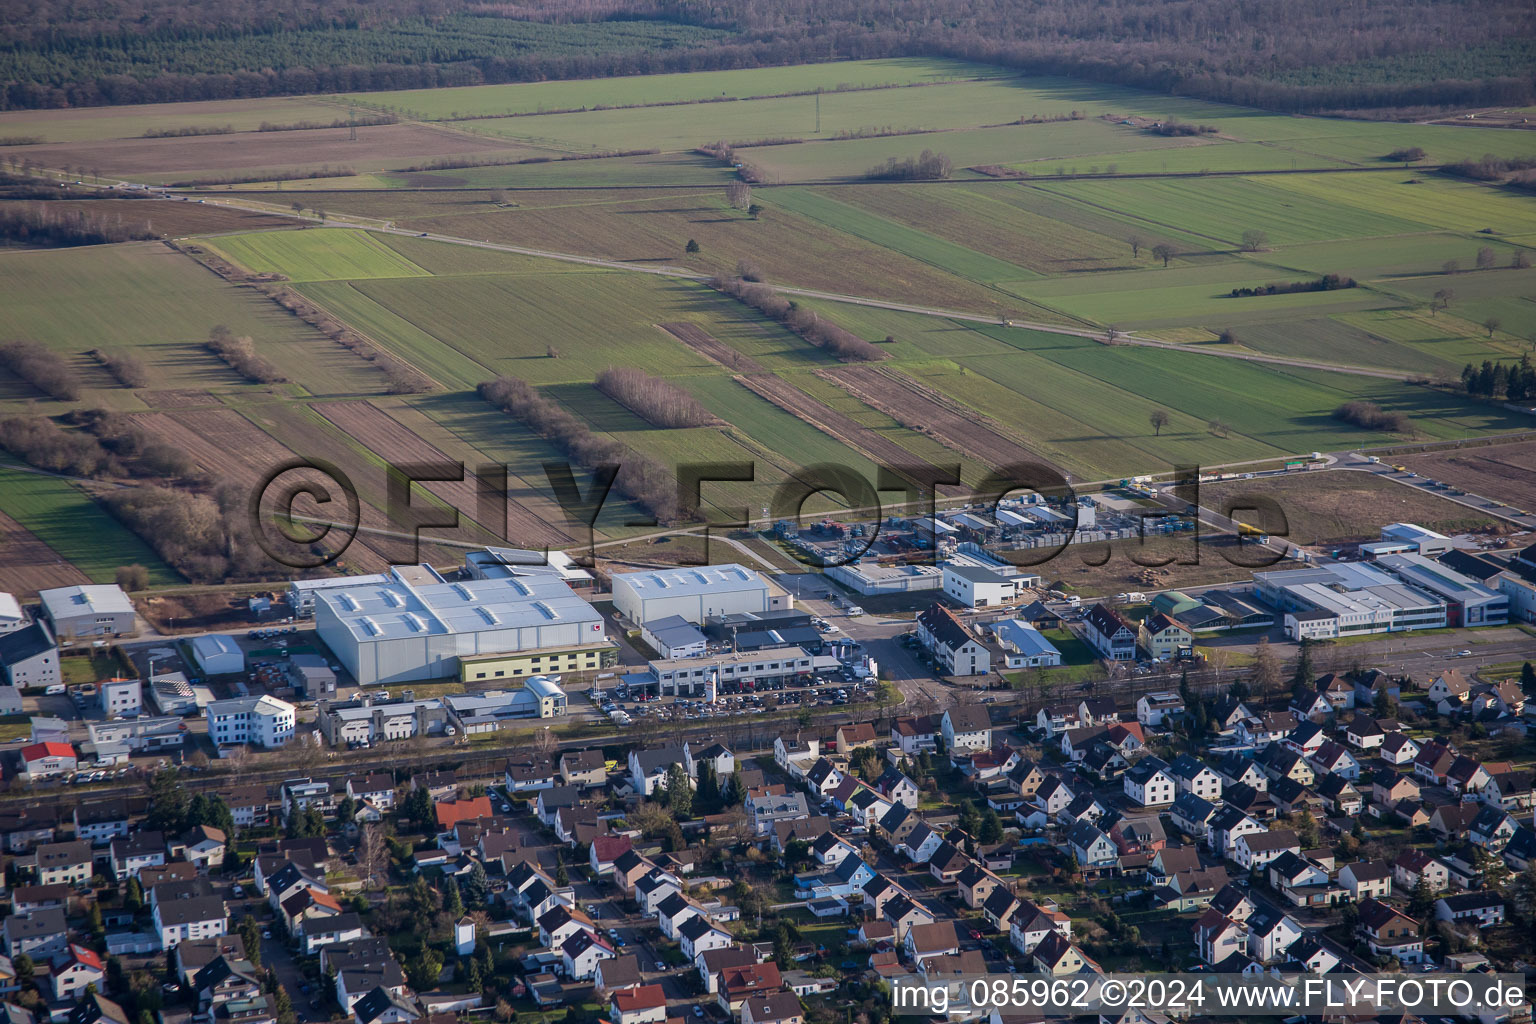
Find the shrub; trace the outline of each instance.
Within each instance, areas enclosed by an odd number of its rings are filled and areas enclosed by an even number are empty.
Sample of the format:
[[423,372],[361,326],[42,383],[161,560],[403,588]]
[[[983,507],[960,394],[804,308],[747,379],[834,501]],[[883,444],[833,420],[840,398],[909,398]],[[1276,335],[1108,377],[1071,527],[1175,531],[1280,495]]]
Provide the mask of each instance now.
[[260,383],[276,383],[288,380],[274,364],[255,353],[253,339],[245,336],[235,337],[227,326],[220,325],[212,328],[206,347],[248,380]]
[[1411,420],[1405,414],[1398,412],[1388,412],[1373,402],[1356,400],[1344,403],[1337,407],[1332,414],[1335,419],[1366,429],[1394,433],[1412,433]]

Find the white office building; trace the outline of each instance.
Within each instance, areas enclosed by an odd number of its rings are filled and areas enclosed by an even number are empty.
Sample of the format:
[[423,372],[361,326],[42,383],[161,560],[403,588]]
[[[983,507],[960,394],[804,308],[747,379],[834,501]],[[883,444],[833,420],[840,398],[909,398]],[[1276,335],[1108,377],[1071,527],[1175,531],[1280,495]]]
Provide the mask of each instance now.
[[287,595],[287,601],[295,616],[310,617],[314,614],[316,597],[319,593],[338,588],[386,584],[390,578],[381,574],[364,575],[306,580],[297,580],[290,583]]
[[101,709],[110,717],[138,715],[142,709],[142,681],[136,679],[113,679],[100,682],[98,691]]
[[856,562],[843,565],[828,565],[823,571],[827,577],[865,596],[941,589],[943,573],[937,566],[918,564],[884,565],[874,562]]
[[213,701],[208,704],[205,711],[209,737],[217,747],[247,744],[272,749],[284,746],[293,738],[295,727],[295,710],[294,705],[267,695]]
[[946,595],[968,608],[995,607],[1013,602],[1018,597],[1019,589],[1017,581],[984,566],[961,564],[950,562],[943,565],[943,589]]
[[702,625],[709,616],[782,610],[792,607],[792,597],[760,573],[738,564],[730,564],[613,574],[612,580],[613,602],[616,610],[629,621],[640,624],[676,615],[695,625]]
[[383,583],[318,591],[315,602],[316,632],[360,686],[459,676],[460,658],[596,644],[607,639],[602,616],[555,573],[538,571],[463,582],[414,582],[397,570]]

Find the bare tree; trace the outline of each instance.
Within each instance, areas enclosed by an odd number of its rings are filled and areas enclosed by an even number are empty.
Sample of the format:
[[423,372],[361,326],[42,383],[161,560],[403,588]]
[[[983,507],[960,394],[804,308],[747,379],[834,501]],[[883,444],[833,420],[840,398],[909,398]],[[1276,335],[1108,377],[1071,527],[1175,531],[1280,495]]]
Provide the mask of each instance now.
[[1269,242],[1267,233],[1261,230],[1251,229],[1243,232],[1242,237],[1242,250],[1250,252],[1256,252],[1266,247]]
[[1278,659],[1266,638],[1261,638],[1254,648],[1253,677],[1255,691],[1262,696],[1270,696],[1280,685],[1282,680]]
[[1217,418],[1209,421],[1207,425],[1209,432],[1216,436],[1224,438],[1229,435],[1229,427],[1223,420]]
[[1459,260],[1453,259],[1448,259],[1442,265],[1442,272],[1447,275],[1454,275],[1460,272],[1460,265]]
[[1511,261],[1511,267],[1515,269],[1528,269],[1531,265],[1531,258],[1528,252],[1521,250],[1514,255]]
[[1131,234],[1126,240],[1131,247],[1133,254],[1133,258],[1139,258],[1140,249],[1146,246],[1146,240],[1141,236],[1137,234]]
[[1160,436],[1160,431],[1170,423],[1170,415],[1166,410],[1160,409],[1154,409],[1149,416],[1149,423],[1153,426],[1156,436]]
[[1160,243],[1152,247],[1152,252],[1155,258],[1161,259],[1164,267],[1168,266],[1174,251],[1171,245],[1164,243]]
[[1488,270],[1494,268],[1496,256],[1494,249],[1488,246],[1484,246],[1478,249],[1476,256],[1476,267],[1480,270]]
[[752,189],[746,181],[732,180],[726,186],[726,197],[728,202],[733,208],[744,211],[750,209]]
[[1454,300],[1455,296],[1454,290],[1447,288],[1441,288],[1434,293],[1430,307],[1432,316],[1437,309],[1448,309]]
[[389,860],[388,846],[382,827],[376,823],[365,824],[360,833],[357,851],[358,865],[368,883],[377,885],[386,880]]
[[1489,338],[1492,338],[1494,334],[1500,327],[1502,322],[1500,318],[1496,316],[1489,316],[1482,321],[1482,324],[1488,332]]

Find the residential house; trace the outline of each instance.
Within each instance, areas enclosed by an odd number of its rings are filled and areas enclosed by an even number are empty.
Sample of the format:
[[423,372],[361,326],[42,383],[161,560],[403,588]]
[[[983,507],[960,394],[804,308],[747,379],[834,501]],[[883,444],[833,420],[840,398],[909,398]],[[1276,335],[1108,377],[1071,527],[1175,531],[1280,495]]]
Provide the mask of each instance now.
[[951,707],[944,712],[940,722],[940,729],[948,751],[969,750],[987,750],[992,746],[992,727],[987,707],[979,704],[965,704]]
[[1400,911],[1377,899],[1369,898],[1359,904],[1356,934],[1367,946],[1373,954],[1394,957],[1405,963],[1418,963],[1424,959],[1423,945],[1418,922]]
[[1119,612],[1103,604],[1094,604],[1083,617],[1084,636],[1106,661],[1134,661],[1138,637],[1138,628]]

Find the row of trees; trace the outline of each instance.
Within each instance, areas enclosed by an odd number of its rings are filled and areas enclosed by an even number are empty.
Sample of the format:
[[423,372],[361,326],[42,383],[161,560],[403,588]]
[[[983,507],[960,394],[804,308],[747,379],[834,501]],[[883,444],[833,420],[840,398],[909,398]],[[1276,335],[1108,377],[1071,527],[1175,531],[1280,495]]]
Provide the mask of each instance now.
[[0,447],[29,464],[48,471],[86,477],[121,476],[144,478],[183,478],[195,475],[197,466],[184,451],[159,440],[124,414],[90,410],[71,413],[70,420],[84,429],[71,430],[44,416],[17,416],[0,420]]
[[95,245],[159,237],[148,222],[135,223],[124,219],[120,214],[113,218],[96,215],[77,208],[60,210],[45,203],[7,204],[0,212],[0,236],[26,245],[56,247]]
[[845,361],[880,361],[887,355],[873,344],[821,317],[813,311],[788,300],[765,285],[751,283],[739,277],[731,278],[716,276],[709,281],[710,286],[737,299],[785,325],[805,339]]
[[[285,310],[337,343],[375,366],[386,377],[390,394],[412,394],[432,391],[435,385],[432,380],[412,365],[377,349],[363,336],[323,309],[292,289],[270,285],[261,285],[260,290]],[[295,212],[301,212],[302,204],[294,203]]]
[[1341,404],[1333,412],[1333,418],[1365,429],[1393,433],[1412,433],[1413,429],[1410,418],[1404,413],[1385,410],[1375,402],[1357,400]]
[[143,539],[161,558],[195,583],[217,583],[233,578],[269,578],[275,567],[250,534],[247,511],[248,493],[235,483],[225,483],[206,494],[173,487],[145,486],[113,490],[101,498],[109,511]]
[[553,443],[568,457],[590,471],[611,470],[613,487],[662,522],[676,521],[680,515],[674,474],[656,460],[636,453],[613,439],[594,434],[583,421],[521,379],[502,376],[478,385],[477,391],[485,401],[523,422],[540,435]]
[[687,428],[713,425],[720,421],[687,392],[666,380],[634,368],[609,368],[598,374],[595,383],[596,388],[653,425],[662,428]]
[[1501,397],[1511,401],[1524,401],[1536,399],[1536,370],[1526,354],[1518,364],[1507,365],[1486,360],[1478,367],[1468,364],[1462,369],[1461,380],[1464,390],[1471,396],[1493,399]]
[[144,363],[137,355],[127,351],[96,348],[89,351],[88,355],[97,361],[125,387],[140,388],[148,386],[151,378]]
[[864,176],[871,180],[936,180],[950,178],[953,168],[951,160],[943,154],[925,148],[919,156],[898,161],[896,157],[888,157],[884,163],[870,168]]
[[1261,286],[1233,288],[1230,293],[1230,297],[1245,297],[1327,291],[1354,288],[1358,286],[1355,279],[1334,273],[1328,273],[1318,278],[1311,280],[1272,283]]
[[51,398],[60,401],[74,401],[80,397],[80,382],[78,376],[62,355],[30,340],[15,340],[0,346],[0,362],[8,366],[12,373]]
[[236,336],[227,326],[217,325],[210,332],[206,347],[244,377],[256,383],[274,383],[286,381],[287,377],[270,361],[256,353],[253,340],[248,336]]

